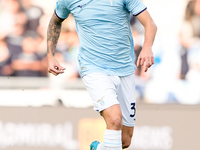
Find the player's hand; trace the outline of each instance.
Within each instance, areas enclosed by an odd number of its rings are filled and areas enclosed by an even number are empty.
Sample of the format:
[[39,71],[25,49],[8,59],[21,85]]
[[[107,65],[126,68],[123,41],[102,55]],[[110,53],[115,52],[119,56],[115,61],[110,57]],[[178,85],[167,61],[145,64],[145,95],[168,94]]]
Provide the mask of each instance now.
[[48,62],[48,72],[51,73],[56,76],[65,72],[63,71],[67,68],[62,67],[54,57],[52,56],[53,57],[49,57],[47,58]]
[[154,64],[154,58],[153,53],[151,49],[142,49],[142,51],[141,51],[139,56],[138,57],[137,64],[136,64],[138,68],[140,64],[142,67],[143,65],[145,73],[148,69],[149,68]]

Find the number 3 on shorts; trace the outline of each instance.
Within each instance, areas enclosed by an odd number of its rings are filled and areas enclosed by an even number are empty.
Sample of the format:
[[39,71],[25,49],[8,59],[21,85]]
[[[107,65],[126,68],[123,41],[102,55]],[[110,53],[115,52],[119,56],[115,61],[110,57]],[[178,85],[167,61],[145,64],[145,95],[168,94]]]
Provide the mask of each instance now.
[[136,110],[135,105],[135,103],[131,103],[131,107],[132,105],[131,110],[133,110],[133,113],[129,115],[131,116],[129,117],[135,117]]

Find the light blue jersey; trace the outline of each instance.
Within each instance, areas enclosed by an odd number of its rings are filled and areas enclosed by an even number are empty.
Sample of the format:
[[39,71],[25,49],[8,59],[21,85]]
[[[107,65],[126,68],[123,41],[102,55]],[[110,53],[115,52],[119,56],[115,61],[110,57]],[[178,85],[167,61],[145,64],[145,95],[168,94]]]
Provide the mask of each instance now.
[[126,76],[134,73],[136,67],[134,63],[134,49],[133,40],[130,27],[130,11],[133,15],[137,15],[146,9],[146,6],[139,0],[58,0],[55,12],[59,18],[63,19],[67,18],[70,12],[74,16],[76,23],[76,27],[79,38],[80,44],[79,54],[78,57],[81,70],[81,75],[82,77],[90,73],[97,72],[101,72],[109,75]]

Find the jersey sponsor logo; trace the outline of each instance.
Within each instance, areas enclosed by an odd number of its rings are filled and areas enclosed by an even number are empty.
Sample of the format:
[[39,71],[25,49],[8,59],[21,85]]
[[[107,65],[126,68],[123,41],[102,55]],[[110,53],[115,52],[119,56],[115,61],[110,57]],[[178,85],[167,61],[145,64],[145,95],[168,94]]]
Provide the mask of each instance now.
[[86,4],[82,5],[76,6],[82,9]]

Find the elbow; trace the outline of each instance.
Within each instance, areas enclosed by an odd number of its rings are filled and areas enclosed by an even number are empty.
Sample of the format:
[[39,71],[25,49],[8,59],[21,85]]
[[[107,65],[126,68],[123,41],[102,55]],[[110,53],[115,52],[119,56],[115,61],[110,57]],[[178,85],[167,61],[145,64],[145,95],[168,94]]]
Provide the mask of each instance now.
[[158,29],[157,25],[155,23],[154,21],[154,23],[155,31],[159,30]]
[[152,23],[152,28],[153,28],[156,33],[158,28],[157,27],[157,26],[153,20]]
[[157,27],[157,26],[153,20],[150,20],[147,22],[148,23],[144,25],[144,27],[147,32],[150,31],[152,33],[156,33],[158,28]]

